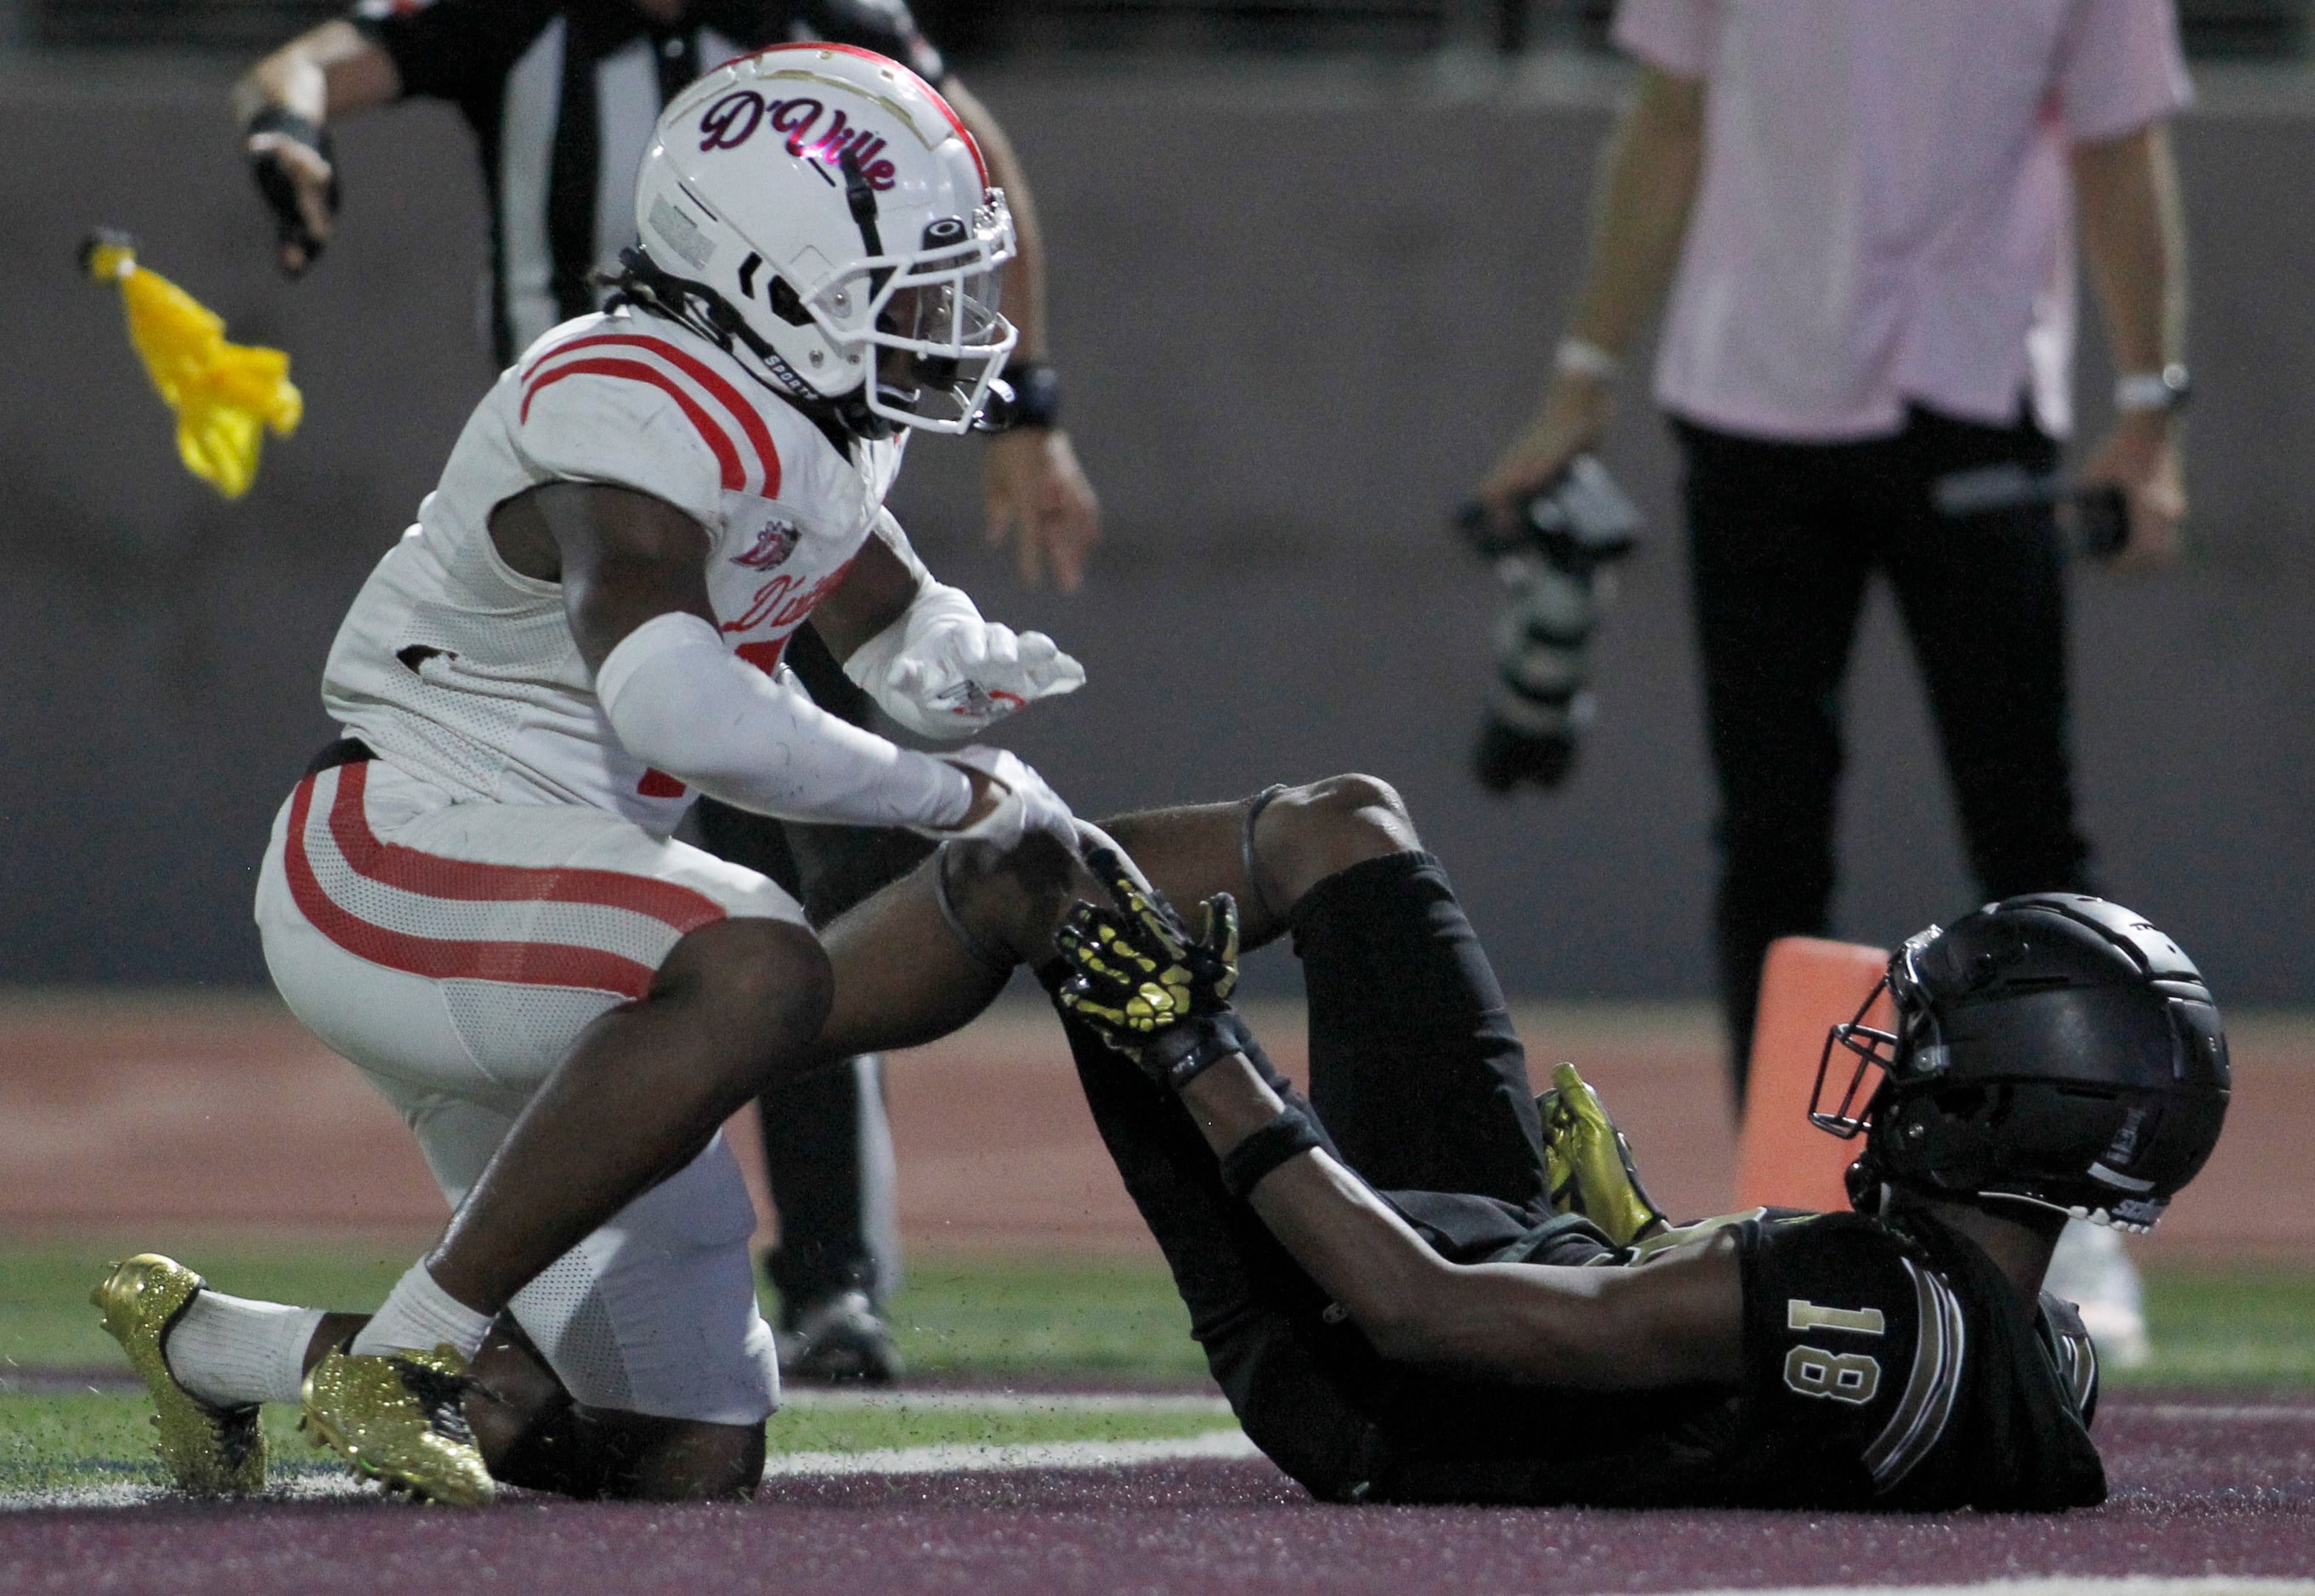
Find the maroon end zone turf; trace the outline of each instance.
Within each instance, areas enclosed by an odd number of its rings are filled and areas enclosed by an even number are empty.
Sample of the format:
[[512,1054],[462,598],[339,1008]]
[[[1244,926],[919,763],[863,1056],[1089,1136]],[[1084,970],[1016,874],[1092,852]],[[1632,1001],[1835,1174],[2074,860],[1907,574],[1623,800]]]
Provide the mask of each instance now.
[[1438,1589],[1465,1593],[1657,1592],[1791,1584],[1952,1583],[2051,1574],[2303,1576],[2315,1564],[2315,1403],[2207,1398],[2178,1403],[2141,1396],[2115,1405],[2098,1426],[2116,1493],[2107,1508],[2066,1515],[1823,1516],[1774,1513],[1319,1507],[1262,1462],[1161,1465],[1118,1470],[775,1482],[753,1506],[667,1508],[522,1501],[475,1514],[367,1503],[81,1510],[0,1514],[0,1591],[164,1591],[259,1596],[317,1591],[642,1592],[679,1596],[754,1589],[856,1596],[1247,1592],[1400,1596]]

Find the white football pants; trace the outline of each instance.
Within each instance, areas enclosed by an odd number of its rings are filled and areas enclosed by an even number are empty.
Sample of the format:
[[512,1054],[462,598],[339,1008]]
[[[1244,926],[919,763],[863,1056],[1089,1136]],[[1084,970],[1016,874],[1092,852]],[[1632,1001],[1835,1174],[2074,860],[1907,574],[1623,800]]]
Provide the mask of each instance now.
[[[686,931],[731,915],[803,921],[798,904],[768,879],[594,808],[464,802],[378,759],[326,769],[302,781],[278,815],[259,885],[255,913],[272,979],[297,1017],[360,1070],[404,1118],[445,1196],[455,1208],[470,1189],[527,1101],[588,1024],[616,1004],[643,996],[661,962]],[[522,1290],[510,1310],[577,1400],[591,1406],[733,1425],[760,1423],[777,1403],[777,1370],[771,1335],[758,1311],[749,1246],[755,1215],[735,1158],[720,1134],[694,1162],[627,1206]]]

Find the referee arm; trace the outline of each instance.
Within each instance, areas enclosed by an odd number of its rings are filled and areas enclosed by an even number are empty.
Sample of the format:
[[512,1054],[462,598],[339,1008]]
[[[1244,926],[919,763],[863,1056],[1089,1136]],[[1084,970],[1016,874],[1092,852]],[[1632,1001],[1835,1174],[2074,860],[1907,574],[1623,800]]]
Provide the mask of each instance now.
[[282,270],[293,277],[302,274],[332,235],[333,164],[323,149],[295,127],[266,128],[257,124],[287,117],[302,120],[316,134],[333,120],[398,99],[402,86],[398,69],[388,52],[347,21],[333,19],[294,39],[261,60],[236,83],[230,100],[235,121],[245,130],[246,151],[253,160],[271,159],[292,186],[306,238],[285,236],[279,245]]
[[[983,471],[989,539],[992,546],[1011,540],[1023,581],[1037,586],[1048,568],[1063,592],[1078,589],[1088,554],[1100,533],[1098,501],[1075,455],[1069,435],[1057,424],[1028,423],[991,437]],[[1015,222],[1018,253],[1006,269],[1004,310],[1020,332],[1010,366],[1013,370],[1050,362],[1045,295],[1047,278],[1042,237],[1027,175],[1008,137],[992,113],[952,74],[940,84],[940,92],[957,112],[983,154],[992,186],[1004,191]]]

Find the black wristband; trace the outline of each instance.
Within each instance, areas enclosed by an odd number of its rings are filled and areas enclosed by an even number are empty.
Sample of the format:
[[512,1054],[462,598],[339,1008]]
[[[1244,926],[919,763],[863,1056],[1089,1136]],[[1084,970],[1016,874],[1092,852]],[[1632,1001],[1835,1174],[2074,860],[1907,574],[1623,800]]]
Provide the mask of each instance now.
[[1142,1069],[1165,1086],[1177,1092],[1207,1068],[1230,1056],[1246,1051],[1245,1034],[1234,1011],[1225,1009],[1214,1014],[1197,1015],[1166,1028],[1140,1046]]
[[1053,428],[1057,425],[1060,409],[1060,387],[1056,369],[1049,361],[1029,360],[1007,365],[999,380],[1008,395],[1000,406],[990,406],[983,414],[992,424],[985,430],[1007,432],[1023,427]]
[[327,160],[333,159],[330,137],[326,129],[319,123],[286,107],[275,104],[262,109],[244,128],[244,137],[266,133],[279,133],[309,147]]
[[1220,1158],[1220,1177],[1225,1189],[1234,1197],[1243,1201],[1265,1176],[1292,1157],[1323,1146],[1315,1126],[1298,1105],[1291,1102],[1278,1117],[1246,1136]]

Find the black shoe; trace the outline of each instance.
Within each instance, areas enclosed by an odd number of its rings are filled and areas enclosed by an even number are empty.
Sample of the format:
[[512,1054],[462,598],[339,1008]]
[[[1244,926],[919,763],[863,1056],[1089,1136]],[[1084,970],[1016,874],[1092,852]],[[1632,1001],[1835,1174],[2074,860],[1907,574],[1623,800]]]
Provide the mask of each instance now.
[[789,1326],[774,1333],[783,1378],[812,1384],[890,1384],[904,1370],[889,1327],[865,1291],[847,1289],[803,1306]]

